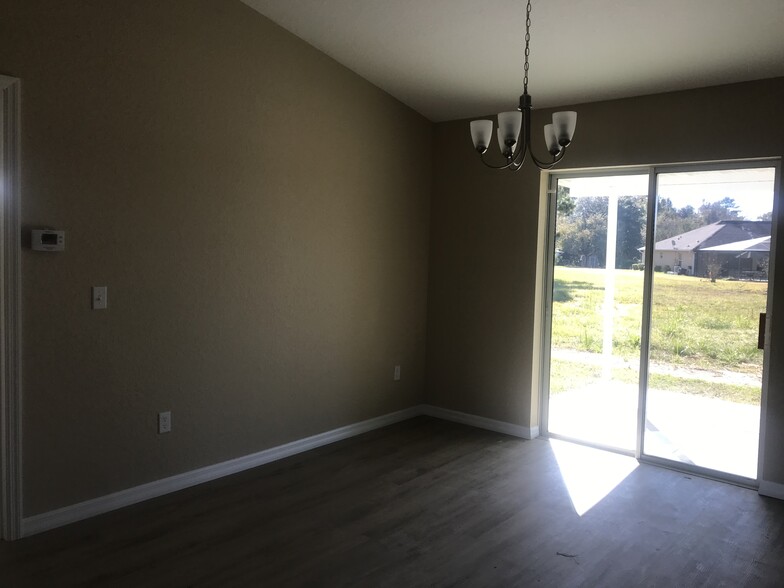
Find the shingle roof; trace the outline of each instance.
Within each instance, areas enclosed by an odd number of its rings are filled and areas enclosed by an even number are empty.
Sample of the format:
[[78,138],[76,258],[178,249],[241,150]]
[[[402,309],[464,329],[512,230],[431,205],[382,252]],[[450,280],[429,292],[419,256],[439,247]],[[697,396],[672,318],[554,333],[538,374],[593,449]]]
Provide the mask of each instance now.
[[691,231],[656,242],[655,251],[688,251],[699,250],[724,244],[770,236],[771,222],[767,221],[725,220],[710,224]]

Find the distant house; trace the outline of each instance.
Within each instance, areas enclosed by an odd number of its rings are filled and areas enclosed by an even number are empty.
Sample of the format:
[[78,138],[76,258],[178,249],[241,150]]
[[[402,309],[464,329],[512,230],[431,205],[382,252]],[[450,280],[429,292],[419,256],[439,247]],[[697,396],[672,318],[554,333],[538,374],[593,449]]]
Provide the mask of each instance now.
[[701,254],[708,256],[708,262],[719,268],[718,274],[746,279],[759,280],[767,280],[769,263],[771,237],[767,236],[747,240],[709,247],[701,249]]
[[742,276],[744,272],[754,272],[766,265],[769,254],[769,239],[771,232],[771,221],[725,220],[710,224],[688,232],[659,241],[655,244],[653,265],[681,273],[699,276],[708,276],[709,266],[719,266],[723,275]]

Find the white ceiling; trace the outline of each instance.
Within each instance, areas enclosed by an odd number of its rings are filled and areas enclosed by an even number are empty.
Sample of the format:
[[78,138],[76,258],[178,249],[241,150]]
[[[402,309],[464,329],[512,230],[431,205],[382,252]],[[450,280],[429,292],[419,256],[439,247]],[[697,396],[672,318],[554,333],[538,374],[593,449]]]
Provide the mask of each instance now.
[[[766,78],[784,75],[784,0],[533,0],[529,89],[535,107],[556,106]],[[472,117],[515,108],[522,86],[522,53],[524,45],[525,1],[507,0],[241,0],[435,122]]]

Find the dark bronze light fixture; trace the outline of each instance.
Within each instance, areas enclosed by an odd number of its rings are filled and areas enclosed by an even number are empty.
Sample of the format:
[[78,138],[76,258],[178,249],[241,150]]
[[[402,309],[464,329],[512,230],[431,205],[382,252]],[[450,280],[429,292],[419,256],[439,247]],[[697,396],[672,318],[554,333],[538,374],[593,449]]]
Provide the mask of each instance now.
[[484,157],[493,136],[493,120],[476,120],[469,123],[474,146],[485,165],[494,169],[504,169],[519,170],[525,162],[529,154],[531,159],[539,169],[550,169],[562,160],[575,132],[577,113],[573,111],[557,112],[553,114],[552,123],[545,125],[544,132],[547,148],[553,160],[549,162],[539,160],[533,153],[531,146],[531,116],[532,106],[531,97],[528,93],[528,84],[531,2],[528,0],[527,6],[524,63],[523,93],[520,97],[518,110],[499,113],[497,117],[498,121],[497,137],[501,152],[506,159],[506,163],[499,165],[493,165],[486,162]]

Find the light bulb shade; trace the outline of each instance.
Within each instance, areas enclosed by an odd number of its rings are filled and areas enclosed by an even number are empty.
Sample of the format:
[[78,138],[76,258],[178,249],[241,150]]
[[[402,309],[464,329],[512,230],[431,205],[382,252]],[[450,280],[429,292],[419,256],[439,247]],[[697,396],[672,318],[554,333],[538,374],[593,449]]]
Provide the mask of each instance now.
[[505,145],[504,139],[504,135],[503,130],[499,127],[497,130],[497,137],[499,146],[501,153],[505,155],[509,148]]
[[501,129],[499,128],[497,131],[497,137],[500,150],[503,155],[508,158],[512,157],[514,153],[515,149],[515,144],[509,145],[506,144],[506,138]]
[[517,142],[520,134],[522,123],[522,112],[518,111],[511,111],[507,112],[498,113],[498,123],[504,139],[504,143],[508,145],[510,142],[515,143]]
[[544,126],[544,133],[547,149],[552,156],[556,155],[560,152],[561,148],[559,144],[557,135],[555,133],[554,124],[548,124]]
[[493,128],[493,124],[492,120],[475,120],[470,123],[471,136],[475,149],[481,153],[484,153],[487,149],[491,140]]
[[552,119],[556,137],[560,146],[565,147],[571,142],[575,132],[577,117],[577,113],[573,111],[564,111],[554,113]]

